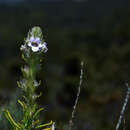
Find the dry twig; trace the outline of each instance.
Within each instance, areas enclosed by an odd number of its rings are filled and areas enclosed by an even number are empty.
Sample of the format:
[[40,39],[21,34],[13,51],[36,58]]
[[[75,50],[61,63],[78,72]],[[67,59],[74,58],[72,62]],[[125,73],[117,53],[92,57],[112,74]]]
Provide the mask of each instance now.
[[126,83],[127,91],[126,97],[125,98],[124,103],[122,107],[118,121],[116,126],[116,130],[118,130],[120,126],[122,119],[123,118],[126,107],[127,104],[129,99],[130,92],[130,88],[128,84],[129,83]]
[[72,114],[71,118],[69,122],[69,130],[71,130],[73,125],[73,120],[75,116],[77,104],[78,102],[81,90],[81,86],[83,81],[83,67],[84,63],[82,60],[81,65],[81,67],[80,78],[78,90],[75,102],[73,107]]

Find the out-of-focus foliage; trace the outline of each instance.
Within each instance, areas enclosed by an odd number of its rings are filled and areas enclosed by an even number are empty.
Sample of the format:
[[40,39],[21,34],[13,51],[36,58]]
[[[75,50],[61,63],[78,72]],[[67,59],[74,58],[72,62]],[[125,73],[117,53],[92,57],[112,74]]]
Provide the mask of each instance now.
[[[1,106],[0,111],[0,120],[1,124],[0,125],[0,129],[5,130],[7,130],[11,129],[9,122],[7,121],[4,115],[3,111],[4,109],[8,109],[11,113],[11,115],[15,116],[15,118],[16,120],[21,119],[22,112],[21,111],[20,106],[21,105],[17,104],[17,98],[19,98],[18,94],[19,95],[20,94],[18,90],[17,90],[10,95],[12,96],[9,96],[10,100],[10,102],[9,100],[7,105],[7,103]],[[7,101],[8,100],[4,101],[7,102]]]
[[[67,124],[70,118],[72,107],[76,96],[80,69],[80,61],[84,59],[85,65],[84,81],[77,112],[75,119],[75,129],[90,130],[106,130],[114,128],[121,108],[125,93],[124,82],[130,78],[130,69],[129,71],[130,61],[129,59],[130,55],[130,20],[129,16],[130,12],[129,7],[130,4],[123,4],[116,8],[115,4],[109,5],[110,8],[104,8],[108,6],[101,2],[94,8],[90,2],[80,3],[67,2],[53,3],[29,3],[18,5],[0,5],[0,14],[1,18],[0,23],[0,54],[1,58],[0,71],[0,86],[1,92],[7,92],[0,95],[0,105],[2,106],[7,103],[9,99],[8,95],[11,95],[12,91],[15,91],[16,87],[16,82],[21,74],[19,69],[21,65],[19,49],[22,40],[29,28],[35,25],[38,25],[42,27],[43,31],[46,35],[49,50],[45,60],[45,64],[43,66],[43,71],[39,73],[38,79],[45,79],[42,83],[41,87],[38,91],[43,91],[44,93],[38,103],[46,107],[47,113],[43,113],[42,118],[51,119],[57,122],[57,126],[66,128],[65,124]],[[130,122],[130,113],[129,109],[126,109],[126,121]],[[126,130],[130,129],[129,123],[126,123]]]

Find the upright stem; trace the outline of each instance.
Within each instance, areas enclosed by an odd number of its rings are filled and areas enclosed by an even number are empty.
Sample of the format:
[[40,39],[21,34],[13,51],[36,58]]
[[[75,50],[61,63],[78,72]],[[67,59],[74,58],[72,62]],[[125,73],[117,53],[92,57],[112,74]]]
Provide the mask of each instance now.
[[26,39],[25,38],[25,43],[21,46],[20,50],[22,51],[22,57],[26,63],[26,64],[23,69],[22,67],[21,70],[23,75],[23,79],[21,81],[17,82],[19,87],[23,90],[24,94],[22,97],[25,99],[21,101],[19,99],[18,102],[22,107],[23,109],[23,117],[22,121],[18,122],[15,122],[12,117],[8,110],[4,110],[5,117],[7,118],[13,128],[13,130],[29,130],[43,128],[47,127],[48,130],[54,127],[54,123],[51,121],[50,123],[44,124],[40,124],[40,120],[38,120],[38,114],[44,109],[42,108],[38,108],[38,104],[34,101],[41,96],[35,93],[36,87],[37,87],[41,84],[36,82],[36,75],[39,70],[37,67],[42,59],[41,58],[42,55],[47,52],[48,49],[46,45],[47,45],[43,38],[41,29],[38,27],[33,27],[31,31],[30,30]]
[[[26,76],[24,80],[25,80],[25,88],[26,88],[24,92],[25,92],[26,103],[26,107],[27,107],[25,110],[23,117],[24,119],[23,121],[25,128],[32,128],[33,116],[34,112],[35,113],[37,105],[35,101],[35,94],[36,96],[35,92],[36,88],[34,85],[34,83],[36,72],[34,71],[38,70],[36,68],[36,63],[35,59],[36,61],[35,57],[30,57],[30,59],[27,59],[27,63],[28,63],[26,67],[28,68],[28,71],[23,72],[26,73],[27,76]],[[26,69],[27,68],[23,69],[26,70]]]

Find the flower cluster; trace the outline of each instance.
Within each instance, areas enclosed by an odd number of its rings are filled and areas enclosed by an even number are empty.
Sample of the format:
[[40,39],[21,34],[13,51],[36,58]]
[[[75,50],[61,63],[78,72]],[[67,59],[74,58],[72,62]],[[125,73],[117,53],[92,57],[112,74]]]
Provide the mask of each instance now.
[[37,52],[43,50],[45,54],[47,52],[48,48],[47,47],[47,43],[45,42],[42,43],[42,42],[39,37],[33,38],[35,37],[31,37],[31,38],[27,40],[27,44],[29,48],[30,47],[33,52]]
[[[29,52],[30,48],[32,52],[42,52],[46,53],[48,51],[47,44],[43,39],[41,35],[41,34],[41,30],[38,29],[40,28],[35,27],[37,28],[33,28],[31,32],[30,31],[25,41],[25,44],[20,46],[22,47],[20,48],[23,52],[24,50],[27,55],[30,51]],[[38,32],[40,32],[40,33],[36,34]]]

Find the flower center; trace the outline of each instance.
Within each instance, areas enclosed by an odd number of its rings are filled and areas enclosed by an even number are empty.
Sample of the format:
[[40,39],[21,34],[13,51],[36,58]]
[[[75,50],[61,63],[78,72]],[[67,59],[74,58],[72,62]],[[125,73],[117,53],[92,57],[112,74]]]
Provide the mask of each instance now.
[[31,45],[35,47],[38,47],[38,43],[34,42],[32,42]]

